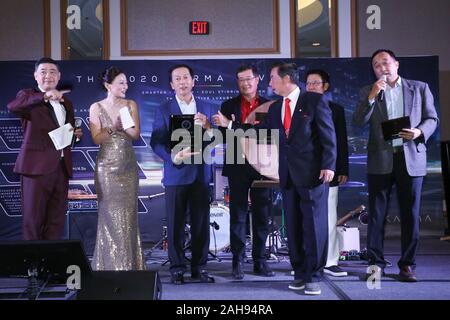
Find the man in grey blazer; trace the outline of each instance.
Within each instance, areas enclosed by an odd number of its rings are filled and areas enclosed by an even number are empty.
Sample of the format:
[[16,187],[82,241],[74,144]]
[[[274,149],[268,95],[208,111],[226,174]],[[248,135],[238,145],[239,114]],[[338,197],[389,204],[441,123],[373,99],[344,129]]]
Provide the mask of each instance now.
[[[367,235],[367,248],[369,260],[369,265],[380,267],[372,269],[382,274],[386,263],[383,252],[384,228],[392,186],[396,184],[398,201],[400,210],[401,230],[401,256],[398,262],[400,281],[413,282],[418,281],[414,271],[416,264],[415,260],[419,238],[419,227],[420,201],[423,178],[426,174],[426,148],[425,144],[437,127],[438,119],[434,104],[433,96],[427,84],[423,82],[404,79],[398,75],[399,63],[391,50],[381,49],[374,52],[372,56],[372,67],[377,80],[373,85],[365,87],[361,91],[359,104],[353,115],[353,124],[360,126],[369,124],[368,157],[367,163],[369,198],[369,219]],[[387,120],[404,116],[410,116],[411,128],[403,128],[398,139],[384,141],[381,123]]]

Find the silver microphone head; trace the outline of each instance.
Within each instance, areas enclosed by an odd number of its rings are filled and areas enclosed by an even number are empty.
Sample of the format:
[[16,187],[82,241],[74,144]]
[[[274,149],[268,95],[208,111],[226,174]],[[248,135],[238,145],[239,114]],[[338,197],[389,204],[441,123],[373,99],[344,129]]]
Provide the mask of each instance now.
[[[75,129],[77,129],[81,128],[82,124],[82,120],[80,118],[76,118],[75,121]],[[80,140],[80,138],[76,137],[74,141],[75,142],[79,142]]]
[[75,128],[80,128],[82,124],[82,120],[78,118],[76,119],[75,120]]

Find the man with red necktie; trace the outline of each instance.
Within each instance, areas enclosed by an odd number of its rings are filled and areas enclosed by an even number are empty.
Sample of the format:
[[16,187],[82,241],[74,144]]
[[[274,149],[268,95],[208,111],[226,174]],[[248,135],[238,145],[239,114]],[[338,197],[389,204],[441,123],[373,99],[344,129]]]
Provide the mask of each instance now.
[[[257,128],[279,129],[279,168],[280,186],[283,197],[283,205],[286,216],[286,222],[290,262],[295,273],[294,280],[288,287],[293,290],[303,290],[306,295],[317,295],[321,293],[320,285],[322,270],[325,265],[327,256],[328,222],[327,213],[328,183],[333,179],[336,161],[336,140],[331,111],[325,98],[320,94],[309,92],[301,93],[298,84],[298,75],[296,65],[292,63],[277,63],[272,66],[270,76],[270,85],[275,93],[283,98],[278,100],[271,105],[267,115]],[[239,124],[232,122],[221,113],[213,117],[215,123],[221,126],[238,128]]]

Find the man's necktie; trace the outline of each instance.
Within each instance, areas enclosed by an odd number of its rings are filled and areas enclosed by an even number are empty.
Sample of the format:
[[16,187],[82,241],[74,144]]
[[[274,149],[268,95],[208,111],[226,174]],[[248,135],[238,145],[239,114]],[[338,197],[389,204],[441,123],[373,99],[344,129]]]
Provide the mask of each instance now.
[[290,100],[289,98],[285,98],[285,104],[284,123],[284,127],[286,135],[287,136],[289,135],[289,131],[291,124],[291,119],[292,117],[290,105]]

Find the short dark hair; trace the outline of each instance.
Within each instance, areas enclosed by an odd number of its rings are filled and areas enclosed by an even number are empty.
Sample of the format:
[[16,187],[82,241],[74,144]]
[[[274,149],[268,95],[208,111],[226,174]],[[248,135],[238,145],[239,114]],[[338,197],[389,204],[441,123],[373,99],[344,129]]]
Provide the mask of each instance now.
[[172,73],[175,69],[182,68],[186,68],[188,69],[192,79],[194,78],[194,72],[192,68],[189,65],[185,64],[178,64],[169,68],[169,75],[170,83],[172,80]]
[[278,68],[278,72],[277,72],[280,77],[289,76],[290,79],[292,83],[299,84],[299,80],[298,69],[297,65],[294,63],[290,63],[279,61],[272,64],[271,69],[271,70],[274,68]]
[[123,71],[117,67],[115,66],[111,66],[102,72],[99,77],[102,84],[103,89],[106,90],[106,89],[104,85],[106,83],[111,84],[114,80],[119,74],[123,74]]
[[36,61],[35,66],[35,70],[36,72],[40,64],[44,64],[46,63],[50,64],[54,64],[57,68],[59,72],[59,66],[57,62],[51,58],[47,57],[43,57]]
[[307,70],[305,82],[308,77],[308,76],[312,74],[316,74],[320,76],[322,80],[323,83],[327,83],[330,84],[330,77],[328,73],[322,69],[312,69],[308,71]]
[[372,54],[371,61],[373,61],[374,57],[380,53],[384,52],[391,56],[393,59],[397,61],[396,55],[395,54],[392,50],[386,49],[379,49],[377,50]]
[[236,72],[236,79],[238,76],[238,74],[242,72],[247,70],[251,70],[254,76],[257,77],[259,76],[259,72],[256,66],[252,64],[241,64],[238,68]]

